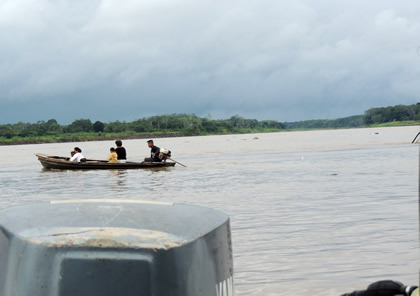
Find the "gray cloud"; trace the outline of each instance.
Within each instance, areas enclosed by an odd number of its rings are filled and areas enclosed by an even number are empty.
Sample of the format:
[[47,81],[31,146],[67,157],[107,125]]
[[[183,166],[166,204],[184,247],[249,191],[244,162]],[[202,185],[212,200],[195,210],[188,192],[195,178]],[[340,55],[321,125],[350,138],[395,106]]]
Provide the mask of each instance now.
[[369,107],[416,103],[419,99],[420,57],[416,51],[420,44],[420,3],[416,1],[354,1],[345,3],[335,1],[237,0],[227,1],[159,0],[133,1],[98,0],[94,1],[0,0],[0,101],[2,105],[0,114],[2,122],[30,121],[53,118],[66,122],[82,117],[104,120],[129,120],[153,114],[191,112],[201,115],[212,113],[216,118],[237,114],[255,118],[288,121],[317,118],[333,118],[361,113]]

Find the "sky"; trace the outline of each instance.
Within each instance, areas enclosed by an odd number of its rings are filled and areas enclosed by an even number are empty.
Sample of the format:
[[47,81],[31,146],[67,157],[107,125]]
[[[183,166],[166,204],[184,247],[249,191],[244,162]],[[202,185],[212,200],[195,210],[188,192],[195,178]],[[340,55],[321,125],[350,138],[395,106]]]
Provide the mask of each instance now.
[[361,114],[369,108],[420,102],[420,1],[356,0],[349,1],[317,0],[126,0],[0,0],[0,123],[30,122],[53,119],[65,124],[81,118],[104,121],[129,121],[158,114],[186,113],[223,118],[238,115],[248,118],[294,121],[309,119],[330,119]]

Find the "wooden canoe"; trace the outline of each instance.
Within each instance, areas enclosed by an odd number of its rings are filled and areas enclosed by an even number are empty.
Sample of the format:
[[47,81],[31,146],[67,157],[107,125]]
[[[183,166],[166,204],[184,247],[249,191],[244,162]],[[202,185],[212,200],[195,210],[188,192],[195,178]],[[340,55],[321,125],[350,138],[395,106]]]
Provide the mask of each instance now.
[[89,159],[85,162],[73,162],[69,161],[70,157],[53,156],[39,153],[35,153],[44,168],[50,169],[73,170],[96,169],[135,169],[156,168],[160,168],[171,167],[175,166],[175,162],[131,162],[127,161],[126,163],[110,163],[105,160],[95,160]]

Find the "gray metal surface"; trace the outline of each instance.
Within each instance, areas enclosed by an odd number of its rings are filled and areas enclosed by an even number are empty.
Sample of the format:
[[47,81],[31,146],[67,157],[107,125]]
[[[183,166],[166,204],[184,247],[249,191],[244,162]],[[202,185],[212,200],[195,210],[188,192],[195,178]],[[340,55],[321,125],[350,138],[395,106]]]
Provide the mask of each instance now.
[[178,204],[151,203],[119,200],[77,200],[34,204],[8,208],[0,211],[0,296],[7,296],[135,296],[160,296],[233,295],[233,266],[229,219],[224,213],[207,208]]

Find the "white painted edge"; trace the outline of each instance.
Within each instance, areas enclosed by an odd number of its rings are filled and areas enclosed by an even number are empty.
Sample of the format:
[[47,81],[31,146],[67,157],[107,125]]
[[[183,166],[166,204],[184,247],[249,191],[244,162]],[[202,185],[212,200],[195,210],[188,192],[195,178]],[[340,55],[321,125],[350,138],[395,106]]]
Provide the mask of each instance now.
[[129,200],[109,199],[88,199],[84,200],[56,200],[50,201],[50,204],[58,204],[79,203],[107,203],[138,204],[143,204],[160,205],[173,206],[174,204],[175,203],[163,202],[152,201],[134,200]]

